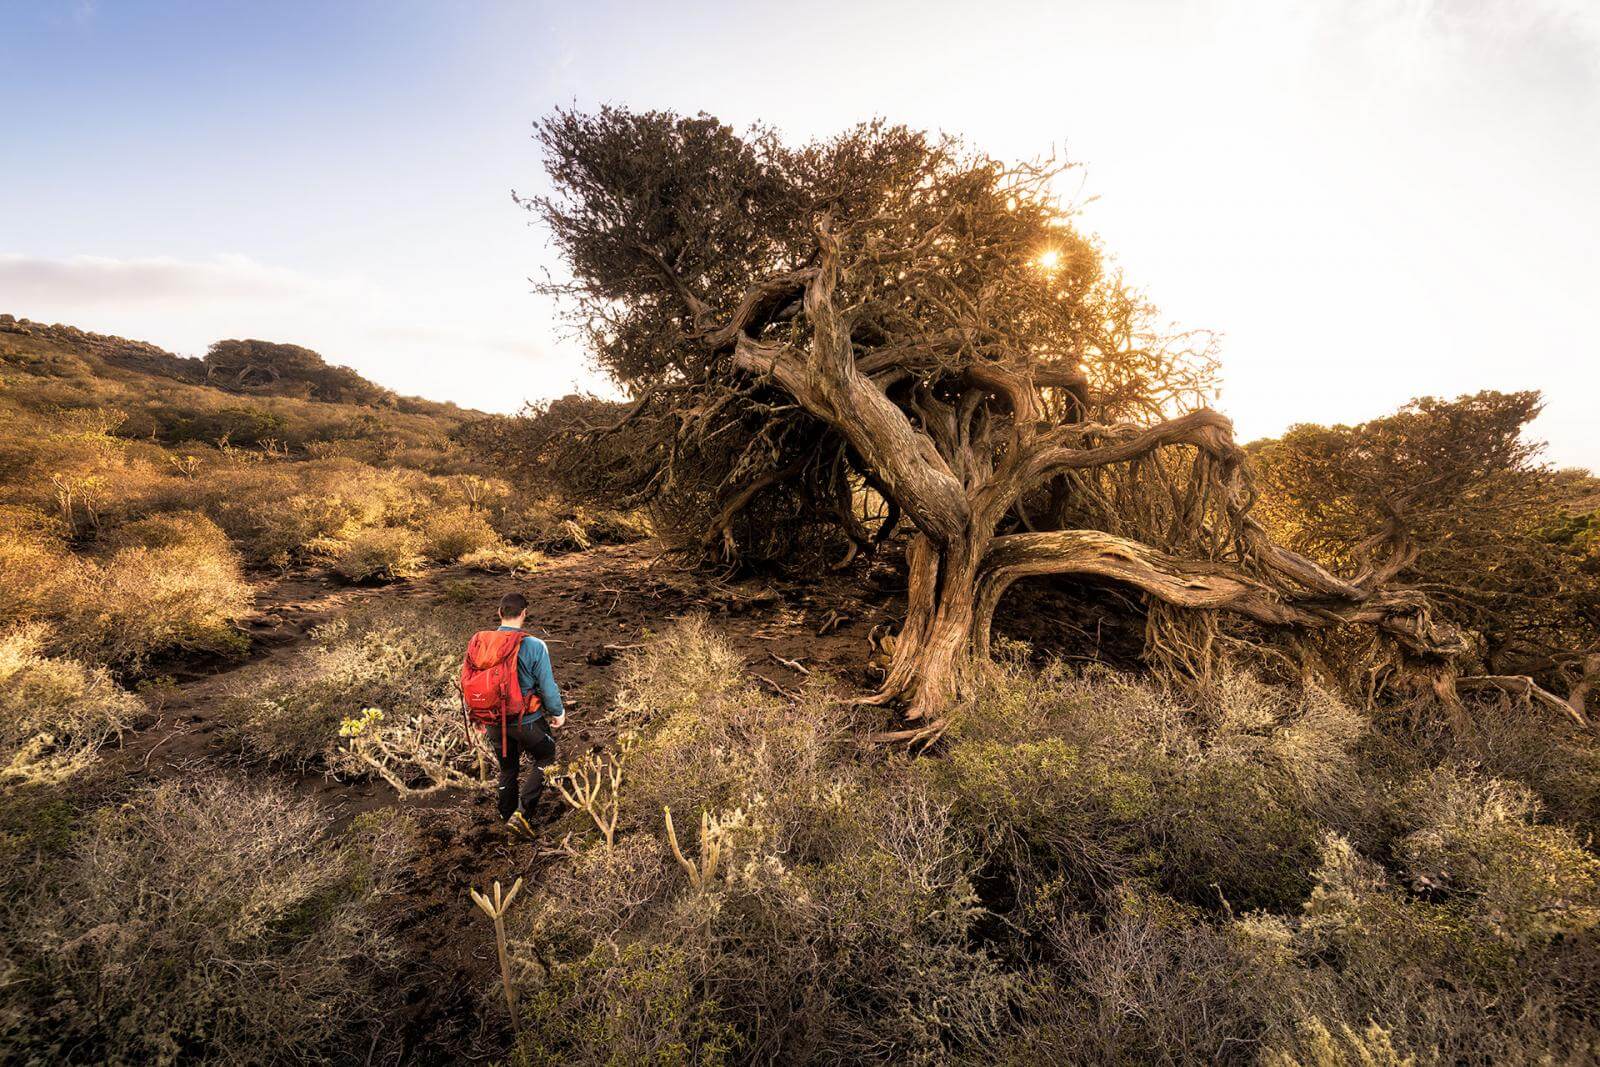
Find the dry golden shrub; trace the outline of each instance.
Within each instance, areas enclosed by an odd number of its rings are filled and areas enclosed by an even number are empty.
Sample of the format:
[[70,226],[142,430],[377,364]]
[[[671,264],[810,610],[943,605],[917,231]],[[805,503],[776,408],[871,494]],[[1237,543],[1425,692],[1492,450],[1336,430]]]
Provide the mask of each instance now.
[[68,659],[43,656],[41,632],[35,626],[0,635],[0,784],[47,784],[70,779],[93,763],[100,748],[127,728],[145,709],[141,700],[116,686],[104,670],[88,667]]
[[17,624],[45,619],[53,609],[57,573],[68,559],[63,539],[65,528],[46,514],[31,507],[12,505],[0,510],[0,617]]
[[420,530],[424,554],[430,559],[443,562],[453,562],[474,553],[487,550],[492,552],[500,543],[500,537],[491,525],[483,512],[464,506],[439,509],[428,513],[421,519]]
[[368,527],[408,522],[425,507],[419,490],[427,478],[414,472],[384,471],[346,458],[295,463],[239,464],[185,484],[174,483],[160,503],[167,507],[197,508],[214,518],[255,562],[282,565],[307,558],[317,543],[343,540]]
[[422,539],[415,531],[394,527],[374,527],[359,531],[346,542],[331,549],[333,568],[345,578],[353,582],[407,578],[421,573],[425,562],[422,552]]
[[70,653],[91,662],[138,670],[154,655],[180,650],[233,651],[243,642],[232,624],[249,609],[254,590],[243,578],[239,559],[223,533],[203,515],[180,513],[138,521],[108,534],[98,555],[73,554],[61,543],[27,531],[0,534],[0,604],[17,623],[42,623],[44,647]]
[[645,539],[651,535],[650,526],[641,514],[574,504],[554,494],[509,495],[498,509],[494,522],[496,529],[509,540],[552,552],[583,551],[597,544],[627,544]]
[[234,651],[244,643],[232,624],[249,610],[254,590],[243,578],[239,558],[220,529],[203,515],[182,513],[153,518],[126,528],[106,558],[85,564],[80,587],[59,590],[68,600],[59,637],[64,645],[85,657],[137,667],[154,654],[175,651]]
[[468,553],[462,556],[459,562],[473,569],[488,573],[518,575],[529,574],[537,570],[547,562],[547,557],[541,551],[505,544],[499,544]]

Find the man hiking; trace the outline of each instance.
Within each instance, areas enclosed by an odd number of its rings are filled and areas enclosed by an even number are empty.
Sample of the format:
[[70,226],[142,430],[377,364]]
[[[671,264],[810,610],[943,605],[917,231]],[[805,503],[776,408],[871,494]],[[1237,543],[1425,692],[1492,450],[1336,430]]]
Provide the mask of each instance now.
[[[552,670],[547,643],[523,631],[529,602],[521,593],[505,593],[498,608],[499,628],[477,632],[469,642],[461,673],[461,692],[468,719],[484,733],[494,746],[499,763],[498,810],[511,832],[531,839],[535,833],[530,819],[544,786],[543,766],[556,758],[556,747],[551,731],[563,727],[566,712]],[[519,790],[519,764],[522,753],[527,752],[532,764]]]

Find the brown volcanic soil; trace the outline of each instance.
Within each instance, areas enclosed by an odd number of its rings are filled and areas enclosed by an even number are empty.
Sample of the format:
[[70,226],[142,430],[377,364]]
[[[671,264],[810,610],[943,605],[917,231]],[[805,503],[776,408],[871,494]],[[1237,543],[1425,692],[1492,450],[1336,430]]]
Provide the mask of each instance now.
[[[477,614],[487,625],[499,596],[511,587],[530,598],[529,630],[547,640],[570,715],[558,740],[563,761],[612,742],[614,731],[602,721],[616,686],[617,654],[687,612],[708,612],[744,656],[750,670],[777,691],[794,692],[802,675],[782,659],[827,672],[847,685],[868,689],[869,630],[899,619],[901,579],[891,563],[810,580],[722,580],[657,561],[653,545],[604,547],[553,559],[531,577],[511,579],[454,567],[441,567],[418,579],[377,587],[352,587],[321,571],[260,577],[255,613],[243,625],[254,641],[245,659],[171,664],[166,683],[146,693],[159,714],[106,760],[122,785],[197,774],[223,765],[248,775],[289,776],[269,768],[241,763],[221,716],[222,696],[258,671],[285,664],[302,651],[314,627],[369,602],[417,601],[463,619],[463,648]],[[295,788],[329,810],[334,833],[359,813],[389,806],[405,808],[420,827],[415,867],[388,903],[403,956],[398,978],[404,1008],[386,1062],[438,1063],[505,1054],[508,1023],[497,999],[498,981],[491,925],[468,904],[467,889],[526,878],[525,892],[537,892],[541,865],[567,830],[584,832],[576,817],[565,817],[549,792],[541,803],[550,844],[530,844],[508,838],[495,815],[490,791],[449,790],[423,798],[401,799],[381,780],[344,781],[313,774],[291,779]]]

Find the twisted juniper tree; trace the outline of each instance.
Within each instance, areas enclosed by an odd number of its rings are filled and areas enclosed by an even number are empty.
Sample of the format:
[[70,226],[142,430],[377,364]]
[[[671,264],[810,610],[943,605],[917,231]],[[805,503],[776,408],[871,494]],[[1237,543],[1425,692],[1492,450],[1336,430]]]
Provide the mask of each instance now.
[[[1158,660],[1193,668],[1209,657],[1220,612],[1297,634],[1365,623],[1414,677],[1433,678],[1452,702],[1454,673],[1440,668],[1472,652],[1469,636],[1435,617],[1420,593],[1388,587],[1413,550],[1402,537],[1376,541],[1348,579],[1272,542],[1251,514],[1255,493],[1228,419],[1204,406],[1212,363],[1208,337],[1157,330],[1151,309],[1112,272],[1053,192],[1055,163],[1007,164],[966,150],[957,142],[875,122],[797,149],[758,128],[743,137],[713,119],[605,108],[596,113],[557,112],[537,127],[554,192],[523,202],[543,219],[571,269],[572,281],[548,287],[566,299],[597,360],[635,399],[608,423],[576,419],[574,459],[586,475],[635,500],[692,501],[702,545],[729,557],[739,552],[740,517],[760,509],[763,523],[830,529],[852,556],[909,523],[907,612],[884,684],[871,702],[899,705],[909,727],[884,735],[926,739],[940,732],[969,666],[987,656],[991,620],[1008,587],[1030,575],[1084,575],[1134,588],[1148,601],[1147,652]],[[869,528],[854,504],[865,493],[885,500],[888,513]]]

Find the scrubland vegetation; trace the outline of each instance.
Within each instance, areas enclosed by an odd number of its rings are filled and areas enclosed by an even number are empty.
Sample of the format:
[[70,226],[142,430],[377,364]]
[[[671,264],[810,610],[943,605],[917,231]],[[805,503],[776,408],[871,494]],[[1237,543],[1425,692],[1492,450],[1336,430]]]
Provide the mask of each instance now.
[[[1540,708],[1495,697],[1463,723],[1430,700],[1362,706],[1332,683],[1286,676],[1272,660],[1231,662],[1199,686],[1057,658],[1001,640],[934,752],[862,743],[881,721],[847,680],[813,670],[795,702],[760,684],[722,623],[689,614],[623,654],[606,715],[590,725],[614,741],[594,756],[595,812],[569,811],[505,917],[518,1037],[495,975],[471,992],[493,1045],[519,1062],[1159,1062],[1291,1065],[1588,1062],[1600,1052],[1600,860],[1600,752],[1591,733]],[[390,909],[424,843],[407,817],[379,812],[332,833],[326,812],[272,782],[280,774],[385,782],[400,795],[483,788],[479,754],[461,733],[453,683],[462,637],[483,605],[376,604],[324,624],[294,657],[240,672],[222,711],[234,761],[193,778],[79,789],[96,750],[149,712],[112,674],[162,650],[221,648],[250,567],[267,564],[238,494],[182,473],[161,485],[183,506],[106,508],[98,529],[72,531],[62,510],[21,504],[5,545],[18,566],[122,590],[106,606],[125,621],[72,614],[73,596],[8,581],[19,621],[0,646],[5,790],[0,1044],[27,1062],[258,1062],[398,1055],[394,974],[407,966]],[[348,460],[217,458],[215,476],[349,489],[349,510],[272,535],[291,559],[355,559],[540,561],[532,540],[509,542],[490,478],[365,467]],[[580,513],[532,502],[515,513],[548,530]],[[299,524],[325,496],[305,493],[305,509],[261,507],[258,517]],[[160,610],[166,603],[213,608],[196,616]]]
[[[579,842],[512,917],[512,947],[522,985],[524,1054],[530,1062],[904,1061],[1358,1063],[1585,1062],[1600,1054],[1600,865],[1588,847],[1593,824],[1552,820],[1534,785],[1478,767],[1470,751],[1426,751],[1404,730],[1373,722],[1329,692],[1229,674],[1203,700],[1108,671],[1007,659],[963,712],[963,729],[939,757],[915,760],[840,743],[840,729],[862,725],[841,695],[818,682],[798,707],[767,694],[738,669],[741,658],[704,619],[688,619],[630,658],[615,717],[640,733],[614,847],[573,818]],[[1593,744],[1539,722],[1504,727],[1524,750]],[[697,886],[673,854],[663,814],[669,808],[687,856],[718,850],[715,874]]]
[[647,531],[630,517],[563,504],[546,489],[500,478],[472,442],[473,412],[393,396],[301,348],[224,341],[199,365],[132,342],[51,326],[20,332],[0,332],[0,363],[7,377],[0,408],[6,429],[0,440],[0,615],[36,627],[42,646],[136,675],[155,657],[181,652],[237,650],[234,623],[250,610],[250,571],[325,563],[352,583],[413,577],[427,564],[471,558],[492,569],[536,565],[535,551],[562,551],[638,539]]
[[392,1054],[401,1038],[383,1019],[397,1009],[388,905],[415,843],[407,819],[383,810],[336,830],[323,807],[274,782],[284,773],[384,782],[404,794],[479,784],[479,759],[461,732],[453,685],[461,635],[418,611],[346,616],[321,629],[289,666],[228,699],[230,764],[143,785],[107,772],[100,756],[133,728],[156,721],[168,668],[240,659],[251,644],[242,627],[258,588],[289,572],[319,571],[354,584],[403,579],[464,557],[526,574],[550,554],[645,534],[632,520],[562,505],[541,485],[512,485],[474,452],[469,427],[475,413],[392,395],[303,349],[252,342],[220,343],[204,361],[181,360],[147,345],[36,324],[0,323],[0,886],[0,1060],[28,1063],[309,1062]]
[[[28,1062],[1104,1063],[1305,1065],[1581,1064],[1600,1060],[1600,757],[1589,695],[1600,679],[1600,481],[1544,466],[1524,431],[1540,405],[1532,392],[1426,399],[1358,426],[1304,427],[1244,447],[1205,401],[1215,385],[1215,349],[1203,334],[1165,332],[1051,190],[1058,166],[1000,163],[947,139],[876,122],[806,146],[665,113],[608,108],[540,123],[553,193],[530,202],[574,272],[552,287],[632,403],[570,396],[504,419],[397,397],[297,346],[226,340],[197,362],[124,340],[0,320],[0,929],[0,1059]],[[462,720],[455,679],[466,634],[488,621],[490,573],[531,591],[561,567],[568,585],[542,602],[564,672],[591,669],[530,847],[490,821],[491,768]],[[151,765],[175,722],[135,760],[96,759],[185,685],[164,672],[225,664],[232,673],[203,681],[211,748]],[[242,667],[253,596],[294,580],[350,599],[287,647]],[[486,925],[468,900],[485,876],[526,887]],[[652,570],[651,552],[570,554],[653,535],[677,571]],[[330,813],[356,796],[380,811],[341,820]],[[454,948],[453,969],[411,969]],[[1032,645],[1005,624],[1031,612]]]
[[0,1001],[0,1038],[12,1062],[174,1063],[332,1060],[364,1053],[376,1046],[375,1015],[387,1002],[383,979],[390,952],[373,906],[392,886],[410,851],[405,820],[388,814],[367,819],[336,840],[326,837],[328,817],[282,788],[221,775],[142,788],[118,803],[78,815],[59,850],[39,850],[33,862],[18,865],[19,841],[8,837],[3,890],[5,992]]
[[359,777],[378,773],[400,792],[426,792],[448,785],[476,785],[476,754],[462,731],[456,676],[459,671],[463,631],[472,624],[464,618],[445,624],[438,613],[390,608],[342,618],[315,631],[313,647],[285,668],[266,676],[246,671],[228,705],[227,716],[247,757],[297,771],[310,769]]

